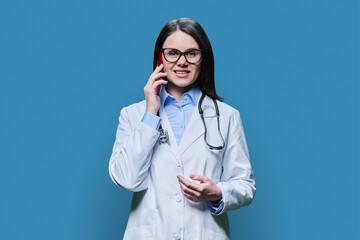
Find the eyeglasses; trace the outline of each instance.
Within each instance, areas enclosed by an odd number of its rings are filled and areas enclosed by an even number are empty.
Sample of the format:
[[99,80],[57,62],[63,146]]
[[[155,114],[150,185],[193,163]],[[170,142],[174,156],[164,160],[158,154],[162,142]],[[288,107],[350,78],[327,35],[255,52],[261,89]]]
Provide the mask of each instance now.
[[203,50],[197,49],[193,49],[183,52],[180,51],[180,50],[172,48],[163,48],[162,50],[165,60],[169,62],[174,62],[178,61],[181,57],[183,54],[187,62],[192,63],[194,64],[199,62],[202,58],[202,54]]

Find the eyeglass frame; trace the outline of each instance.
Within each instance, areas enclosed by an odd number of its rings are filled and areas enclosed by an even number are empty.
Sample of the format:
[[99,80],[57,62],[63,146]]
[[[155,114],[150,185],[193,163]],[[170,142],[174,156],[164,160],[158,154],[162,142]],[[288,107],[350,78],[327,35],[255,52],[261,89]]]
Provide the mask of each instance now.
[[[198,63],[202,60],[203,56],[203,54],[204,50],[198,49],[191,49],[184,52],[182,52],[179,50],[175,48],[162,48],[161,52],[162,52],[163,55],[165,60],[168,62],[172,63],[176,62],[180,59],[183,54],[185,59],[188,63],[194,64]],[[172,49],[177,51],[181,53],[180,54],[177,60],[173,61],[170,61],[166,59],[165,54],[165,50],[167,50],[168,49]],[[200,57],[199,61],[195,62],[192,62],[188,61],[188,60],[185,54],[192,51],[195,51],[193,50],[198,51],[201,53],[201,57]]]

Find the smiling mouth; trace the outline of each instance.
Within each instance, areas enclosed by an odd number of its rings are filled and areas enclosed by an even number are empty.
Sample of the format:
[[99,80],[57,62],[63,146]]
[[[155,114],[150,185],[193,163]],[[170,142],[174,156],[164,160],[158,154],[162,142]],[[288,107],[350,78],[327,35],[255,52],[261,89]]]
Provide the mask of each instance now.
[[190,71],[188,70],[174,70],[174,73],[177,78],[186,78],[190,76]]

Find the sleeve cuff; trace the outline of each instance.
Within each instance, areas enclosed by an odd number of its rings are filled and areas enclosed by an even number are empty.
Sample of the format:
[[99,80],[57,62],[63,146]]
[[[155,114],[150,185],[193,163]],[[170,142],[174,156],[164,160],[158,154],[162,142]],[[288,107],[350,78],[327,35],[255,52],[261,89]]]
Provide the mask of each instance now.
[[142,122],[150,127],[151,127],[156,130],[159,130],[160,122],[161,122],[161,118],[158,116],[148,112],[145,112],[145,113],[142,119]]
[[217,215],[223,210],[224,206],[224,202],[223,202],[219,205],[218,206],[213,204],[211,201],[208,201],[209,209],[212,215]]

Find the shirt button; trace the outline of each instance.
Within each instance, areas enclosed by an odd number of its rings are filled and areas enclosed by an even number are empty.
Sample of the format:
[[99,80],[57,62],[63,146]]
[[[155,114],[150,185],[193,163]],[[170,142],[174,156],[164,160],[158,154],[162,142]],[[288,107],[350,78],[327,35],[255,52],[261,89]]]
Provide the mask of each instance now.
[[179,234],[177,234],[173,237],[175,237],[175,240],[181,240],[181,235]]
[[179,127],[182,128],[183,128],[183,125],[180,124]]
[[182,108],[179,109],[181,113],[183,110]]
[[177,202],[181,202],[181,198],[178,196],[177,195],[175,199],[176,201]]

